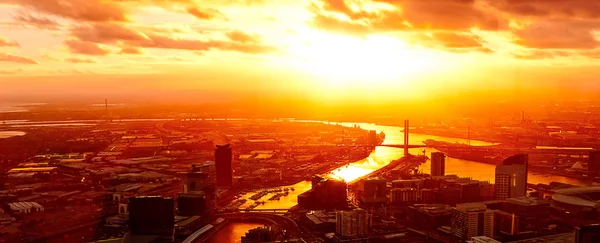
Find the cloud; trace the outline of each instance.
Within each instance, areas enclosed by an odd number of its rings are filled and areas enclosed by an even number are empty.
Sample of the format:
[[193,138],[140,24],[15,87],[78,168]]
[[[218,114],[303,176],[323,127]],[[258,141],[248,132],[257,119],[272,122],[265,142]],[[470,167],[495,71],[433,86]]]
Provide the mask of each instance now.
[[107,49],[98,45],[98,44],[91,42],[70,39],[65,41],[66,46],[67,46],[72,53],[97,56],[103,56],[107,55],[111,53],[110,50]]
[[74,63],[97,63],[98,61],[93,59],[85,58],[72,57],[70,58],[66,58],[63,60],[69,62]]
[[18,42],[9,40],[9,39],[0,36],[0,47],[18,47],[20,46]]
[[[498,16],[492,11],[483,7],[474,0],[372,0],[381,4],[387,4],[388,8],[371,8],[367,11],[365,6],[351,2],[359,8],[350,8],[349,1],[337,0],[321,0],[319,4],[310,5],[309,10],[315,14],[311,22],[313,26],[326,30],[330,28],[338,32],[361,34],[385,31],[439,30],[465,31],[475,28],[491,31],[506,29],[508,25],[508,21]],[[339,14],[346,17],[340,19]]]
[[557,57],[565,57],[573,55],[573,53],[563,50],[546,50],[528,49],[530,50],[526,50],[519,53],[512,53],[513,57],[518,59],[525,60],[532,60],[549,59],[553,59]]
[[115,23],[95,23],[91,24],[80,25],[75,27],[71,29],[71,35],[83,41],[86,41],[100,43],[114,43],[120,41],[135,41],[137,42],[146,41],[150,38],[143,33],[127,27],[121,24]]
[[27,57],[12,55],[13,54],[0,53],[0,62],[10,62],[24,64],[40,64],[35,60]]
[[13,19],[18,22],[17,23],[26,25],[33,26],[40,29],[54,30],[58,30],[60,26],[61,25],[57,22],[53,20],[46,17],[41,17],[35,16],[29,13],[27,13],[23,12],[18,15],[13,17]]
[[[150,30],[145,32],[139,31],[122,24],[116,23],[96,23],[77,26],[71,30],[72,39],[69,47],[77,53],[109,54],[108,50],[101,51],[96,44],[109,44],[122,46],[126,46],[130,48],[150,48],[206,51],[214,49],[253,53],[264,53],[274,51],[276,48],[266,46],[260,43],[260,38],[256,35],[249,35],[239,30],[226,33],[232,41],[189,39],[182,39],[173,37],[169,31],[162,32],[158,29]],[[85,42],[85,48],[79,45],[84,45]],[[78,48],[74,48],[76,43]]]
[[537,18],[559,17],[566,18],[600,18],[600,1],[594,0],[488,0],[487,3],[500,10],[515,16]]
[[454,32],[443,31],[439,32],[435,32],[428,36],[429,40],[444,47],[449,48],[472,48],[483,47],[482,42],[484,41],[480,37],[471,33],[465,32]]
[[219,11],[215,9],[207,8],[189,7],[187,10],[188,13],[194,16],[199,19],[205,20],[220,19],[226,19],[224,15]]
[[122,54],[142,54],[143,52],[140,48],[130,47],[123,47],[120,51],[119,53]]
[[540,21],[530,25],[523,29],[515,31],[517,39],[515,43],[522,46],[530,48],[547,49],[592,49],[598,47],[598,43],[590,31],[595,28],[600,28],[600,23],[593,21],[580,20],[560,21],[549,20],[547,21]]
[[358,23],[351,21],[342,20],[334,17],[325,15],[317,14],[310,22],[311,26],[321,29],[341,34],[361,36],[375,31],[369,26]]
[[260,42],[259,40],[259,36],[255,35],[250,35],[242,31],[238,30],[234,30],[234,31],[229,32],[226,34],[229,39],[236,42],[247,43],[255,43],[255,44]]
[[5,3],[22,6],[29,9],[35,10],[39,12],[73,20],[96,22],[118,21],[122,22],[128,20],[126,11],[124,7],[117,3],[118,1],[96,0],[0,0],[0,3]]

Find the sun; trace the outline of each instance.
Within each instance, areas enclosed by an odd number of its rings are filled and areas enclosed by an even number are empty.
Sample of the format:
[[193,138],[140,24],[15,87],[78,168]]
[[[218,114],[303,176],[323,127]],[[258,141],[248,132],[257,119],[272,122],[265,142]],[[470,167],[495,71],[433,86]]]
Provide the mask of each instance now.
[[290,45],[289,51],[296,60],[295,65],[307,72],[319,77],[324,81],[324,85],[333,87],[348,86],[356,88],[400,88],[410,84],[412,77],[417,74],[435,70],[437,63],[435,57],[423,50],[416,50],[399,38],[379,35],[374,35],[361,38],[314,31],[303,33],[304,41]]

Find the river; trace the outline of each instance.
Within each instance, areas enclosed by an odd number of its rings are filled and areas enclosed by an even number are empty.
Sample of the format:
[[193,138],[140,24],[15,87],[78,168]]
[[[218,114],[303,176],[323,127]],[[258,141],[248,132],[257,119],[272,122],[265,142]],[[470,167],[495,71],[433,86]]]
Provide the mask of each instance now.
[[[331,172],[332,174],[345,179],[347,181],[352,181],[360,177],[368,174],[386,165],[391,161],[400,158],[404,155],[403,149],[390,147],[379,146],[365,159],[355,162]],[[446,158],[446,175],[456,174],[460,177],[470,177],[477,180],[488,181],[494,183],[495,166],[493,165],[452,158]],[[287,196],[282,197],[277,201],[270,201],[266,200],[273,194],[268,194],[261,199],[265,201],[265,205],[259,205],[256,209],[267,209],[272,208],[277,209],[286,208],[290,208],[297,204],[297,196],[311,188],[311,184],[307,181],[303,181],[292,186],[296,189]],[[340,123],[340,125],[350,127],[357,125],[364,129],[371,130],[375,130],[386,134],[384,144],[404,144],[402,128],[395,126],[383,126],[365,123]],[[529,172],[528,182],[533,184],[542,183],[547,184],[554,181],[577,185],[587,185],[584,182],[574,179],[561,176],[549,175],[543,175]],[[428,139],[450,142],[468,143],[466,139],[420,134],[409,134],[409,143],[414,145],[421,144]],[[415,148],[408,151],[412,154],[422,154],[424,151],[427,156],[438,151],[432,148]],[[232,223],[227,227],[230,227],[232,232],[247,230],[255,227],[249,227],[245,224],[241,223]],[[430,173],[430,163],[429,161],[420,166],[419,170],[425,173]],[[476,146],[492,145],[492,143],[483,141],[471,140],[471,145]],[[218,242],[232,243],[237,242],[241,239],[239,237],[230,239],[232,241],[220,241]],[[247,199],[255,193],[247,193],[241,197]],[[240,208],[243,208],[253,203],[249,199],[246,204]],[[226,233],[219,231],[216,236]]]

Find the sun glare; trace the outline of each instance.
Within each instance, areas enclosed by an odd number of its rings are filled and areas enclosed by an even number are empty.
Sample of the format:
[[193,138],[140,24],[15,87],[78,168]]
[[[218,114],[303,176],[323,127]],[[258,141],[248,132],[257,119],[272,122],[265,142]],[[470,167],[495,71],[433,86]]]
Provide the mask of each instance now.
[[289,51],[298,59],[297,63],[302,69],[323,79],[326,85],[334,87],[344,85],[358,87],[376,87],[399,88],[410,85],[411,76],[437,69],[436,59],[432,55],[423,50],[414,49],[401,39],[385,36],[369,36],[365,38],[358,38],[318,32],[310,34],[305,42],[291,46]]

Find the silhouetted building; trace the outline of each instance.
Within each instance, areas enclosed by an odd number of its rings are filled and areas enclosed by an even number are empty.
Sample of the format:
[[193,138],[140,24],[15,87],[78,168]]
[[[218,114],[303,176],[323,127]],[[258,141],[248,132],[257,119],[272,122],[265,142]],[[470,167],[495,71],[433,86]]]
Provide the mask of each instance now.
[[461,201],[462,203],[475,202],[481,201],[480,198],[480,183],[477,181],[469,181],[471,182],[466,182],[457,184],[456,186],[461,192]]
[[178,215],[185,216],[199,215],[203,215],[208,210],[207,203],[204,192],[192,192],[190,193],[180,193],[177,199],[177,209]]
[[420,194],[420,199],[419,201],[425,204],[430,204],[435,203],[435,191],[432,189],[421,189]]
[[600,242],[600,224],[595,224],[593,225],[589,225],[583,226],[576,228],[575,235],[575,243],[595,243]]
[[446,204],[446,205],[455,206],[455,205],[460,203],[461,201],[461,193],[460,189],[448,188],[446,189],[440,189],[436,191],[434,191],[435,203]]
[[597,150],[595,151],[590,152],[589,156],[588,165],[588,172],[590,172],[592,174],[599,175],[600,173],[600,151]]
[[371,218],[367,211],[362,209],[350,211],[340,211],[336,212],[336,233],[343,237],[352,237],[363,236],[368,234],[371,227]]
[[233,179],[232,150],[229,144],[224,145],[216,145],[215,154],[216,183],[218,187],[228,187],[233,185]]
[[243,236],[241,238],[241,243],[256,243],[269,242],[273,242],[276,240],[277,236],[275,231],[270,227],[259,227],[250,230]]
[[443,153],[439,152],[435,152],[431,154],[431,176],[444,176],[445,174],[445,160],[446,156]]
[[386,185],[387,181],[381,178],[367,178],[359,181],[359,185],[357,195],[360,201],[366,203],[385,203],[387,199],[386,194],[387,196],[387,189]]
[[410,179],[406,180],[396,180],[392,181],[392,188],[413,188],[419,190],[420,190],[423,184],[423,180],[419,179]]
[[419,229],[423,229],[429,231],[436,231],[439,227],[451,225],[451,221],[453,213],[453,208],[447,205],[441,204],[416,204],[408,207],[407,211],[408,224]]
[[452,233],[460,239],[465,240],[471,239],[472,237],[481,236],[493,237],[494,227],[494,211],[487,209],[486,205],[482,203],[468,203],[464,204],[458,204],[454,210],[451,225]]
[[348,207],[347,199],[347,183],[330,176],[314,176],[312,180],[312,188],[298,196],[298,205],[303,208],[316,210],[320,209],[324,210],[331,209],[343,209]]
[[131,234],[136,235],[155,235],[168,236],[172,237],[174,233],[174,202],[172,198],[166,198],[155,196],[142,196],[138,197],[134,197],[130,198],[128,207],[129,213],[129,226]]
[[528,155],[524,154],[519,154],[505,159],[501,165],[496,166],[495,173],[495,199],[500,200],[504,200],[508,198],[521,197],[526,196],[527,188],[528,159]]

